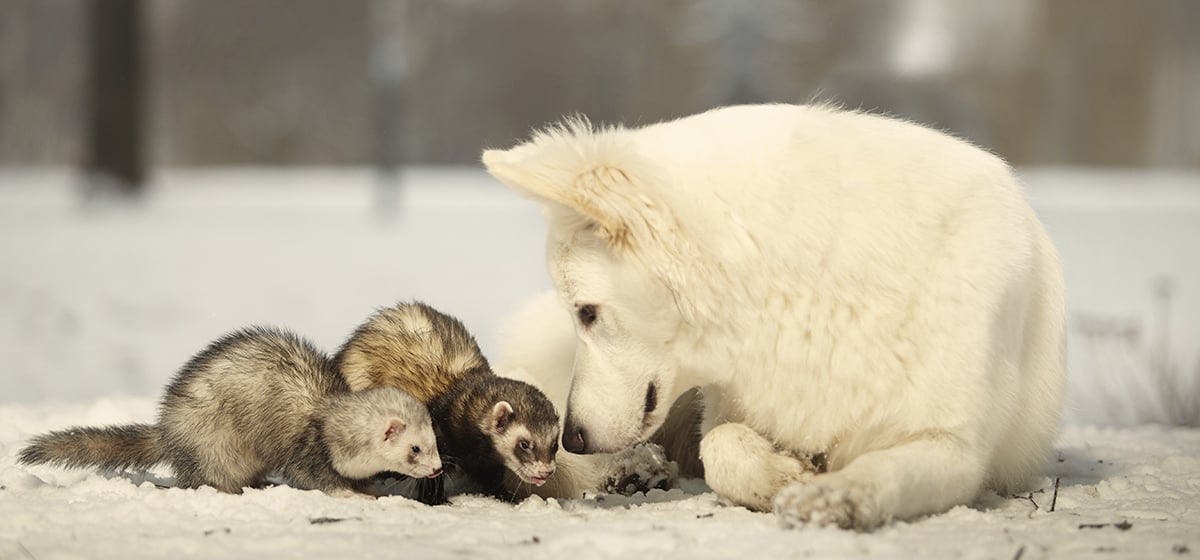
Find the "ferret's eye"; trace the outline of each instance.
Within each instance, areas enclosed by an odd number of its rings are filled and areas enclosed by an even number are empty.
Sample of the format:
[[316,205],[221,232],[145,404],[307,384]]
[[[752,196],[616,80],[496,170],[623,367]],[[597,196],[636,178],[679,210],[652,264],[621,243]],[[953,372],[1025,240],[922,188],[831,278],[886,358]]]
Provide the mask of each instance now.
[[528,440],[521,440],[519,443],[519,447],[523,450],[529,450],[531,447],[531,442]]
[[586,304],[579,307],[577,313],[580,322],[585,328],[590,326],[597,320],[597,306],[593,304]]
[[415,454],[420,454],[421,450],[421,446],[414,446],[416,445],[412,446],[411,451]]

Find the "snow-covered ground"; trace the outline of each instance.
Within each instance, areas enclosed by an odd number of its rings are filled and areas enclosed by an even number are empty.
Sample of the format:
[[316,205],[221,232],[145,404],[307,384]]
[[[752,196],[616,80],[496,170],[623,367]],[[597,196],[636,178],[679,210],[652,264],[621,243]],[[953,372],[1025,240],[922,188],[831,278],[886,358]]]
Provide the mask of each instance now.
[[[331,351],[374,307],[417,297],[461,318],[477,332],[485,352],[496,352],[498,324],[522,299],[548,287],[543,260],[544,223],[535,208],[474,169],[416,169],[407,173],[393,216],[381,216],[375,178],[366,170],[174,170],[157,177],[147,199],[135,207],[82,204],[71,173],[0,169],[0,394],[0,558],[219,556],[226,557],[335,556],[726,557],[751,553],[800,557],[806,551],[837,556],[1028,558],[1082,555],[1160,557],[1200,547],[1200,431],[1146,427],[1111,432],[1078,424],[1128,424],[1165,419],[1169,397],[1200,404],[1200,178],[1197,174],[1031,170],[1023,172],[1032,200],[1063,254],[1072,313],[1070,421],[1042,492],[1023,498],[995,497],[979,505],[864,535],[822,530],[780,531],[771,516],[723,506],[698,483],[637,499],[534,501],[514,506],[466,498],[449,507],[428,508],[403,499],[347,500],[282,487],[251,491],[242,496],[156,488],[169,474],[120,475],[15,466],[15,452],[29,436],[48,429],[150,418],[161,386],[189,356],[219,334],[248,323],[270,323],[297,330]],[[1154,299],[1158,278],[1171,278],[1168,298]],[[1156,374],[1175,375],[1176,389],[1165,391]],[[1061,478],[1056,504],[1053,497],[1053,478]]]
[[864,534],[828,529],[781,530],[771,515],[723,505],[697,481],[686,481],[685,490],[653,491],[647,496],[551,501],[533,498],[515,506],[480,497],[465,497],[448,506],[429,507],[397,496],[375,500],[330,497],[318,492],[272,487],[232,497],[210,489],[188,490],[157,488],[170,483],[169,472],[108,474],[14,465],[14,455],[28,434],[79,423],[96,424],[152,419],[154,403],[151,399],[102,399],[88,405],[0,405],[0,558],[329,558],[625,558],[829,557],[834,558],[1162,558],[1200,554],[1200,431],[1151,427],[1123,430],[1068,428],[1041,489],[1024,496],[990,496],[974,506]]

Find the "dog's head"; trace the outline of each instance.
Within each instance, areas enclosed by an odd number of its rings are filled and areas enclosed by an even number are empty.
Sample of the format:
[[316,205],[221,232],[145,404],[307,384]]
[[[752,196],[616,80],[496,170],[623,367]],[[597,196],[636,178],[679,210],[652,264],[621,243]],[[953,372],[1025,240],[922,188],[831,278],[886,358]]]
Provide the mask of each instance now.
[[654,169],[641,161],[631,132],[617,129],[594,131],[585,122],[574,122],[534,136],[529,142],[506,151],[488,150],[482,156],[488,171],[508,186],[544,205],[550,225],[547,252],[550,273],[560,298],[573,313],[577,335],[574,371],[563,435],[564,448],[575,453],[612,452],[649,437],[663,423],[670,404],[688,387],[679,386],[677,349],[673,347],[687,314],[677,282],[687,273],[682,266],[680,225],[662,195]]

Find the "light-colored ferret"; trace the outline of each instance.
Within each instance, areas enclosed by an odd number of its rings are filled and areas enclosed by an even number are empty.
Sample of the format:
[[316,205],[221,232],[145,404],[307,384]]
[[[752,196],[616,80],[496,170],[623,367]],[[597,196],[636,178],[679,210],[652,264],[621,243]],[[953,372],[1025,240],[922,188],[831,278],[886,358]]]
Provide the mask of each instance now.
[[372,475],[389,471],[417,477],[438,477],[442,468],[427,408],[404,391],[389,387],[352,394],[325,354],[294,334],[275,329],[255,327],[229,334],[213,343],[186,363],[167,386],[156,424],[135,424],[100,428],[78,427],[37,436],[19,455],[24,464],[50,463],[68,467],[147,468],[166,461],[174,470],[176,487],[192,488],[207,485],[229,494],[263,484],[265,476],[277,474],[293,487],[336,493],[370,493]]
[[[405,303],[379,310],[355,331],[333,360],[353,392],[382,387],[395,387],[407,391],[429,407],[440,452],[448,467],[460,468],[475,485],[494,497],[505,499],[518,496],[504,489],[505,468],[525,482],[540,486],[554,473],[559,437],[559,419],[553,405],[539,389],[527,383],[495,376],[470,332],[458,320],[421,303]],[[428,503],[440,503],[446,500],[440,479],[435,489],[422,488],[420,499]]]

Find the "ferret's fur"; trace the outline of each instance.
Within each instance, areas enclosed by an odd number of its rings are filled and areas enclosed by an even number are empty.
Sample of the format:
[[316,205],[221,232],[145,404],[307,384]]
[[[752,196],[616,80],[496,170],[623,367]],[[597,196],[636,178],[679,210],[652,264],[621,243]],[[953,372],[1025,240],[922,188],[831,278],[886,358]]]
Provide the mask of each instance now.
[[369,491],[369,477],[385,470],[420,477],[440,475],[441,465],[428,412],[419,401],[396,387],[353,393],[333,370],[327,356],[296,335],[272,328],[256,327],[238,331],[217,340],[186,363],[166,388],[157,424],[73,428],[37,436],[19,455],[24,464],[50,463],[72,468],[93,466],[110,469],[147,468],[166,461],[174,470],[176,487],[192,488],[207,485],[233,494],[263,483],[265,477],[275,472],[295,487],[336,493]]
[[[520,494],[506,491],[503,482],[506,468],[527,483],[542,485],[554,473],[559,433],[559,418],[553,405],[538,388],[523,382],[495,376],[474,339],[461,322],[425,304],[413,302],[379,310],[358,327],[334,358],[335,366],[353,392],[380,387],[397,387],[414,395],[429,407],[441,454],[448,466],[456,467],[484,492],[499,498],[512,499]],[[422,488],[421,499],[432,504],[445,501],[444,488]],[[430,484],[444,484],[440,479]]]

